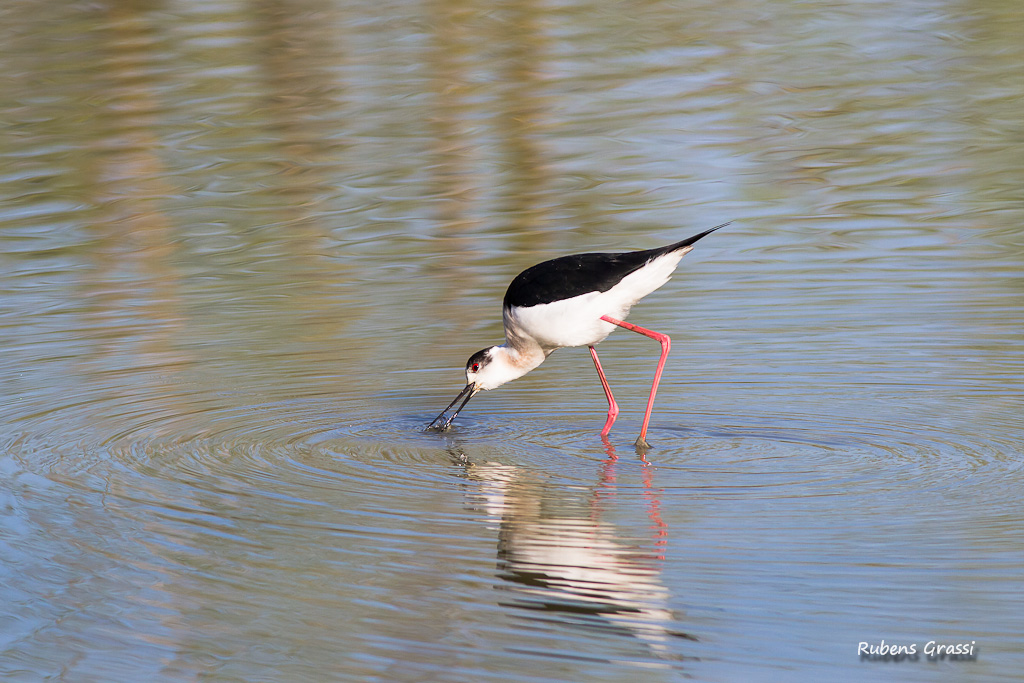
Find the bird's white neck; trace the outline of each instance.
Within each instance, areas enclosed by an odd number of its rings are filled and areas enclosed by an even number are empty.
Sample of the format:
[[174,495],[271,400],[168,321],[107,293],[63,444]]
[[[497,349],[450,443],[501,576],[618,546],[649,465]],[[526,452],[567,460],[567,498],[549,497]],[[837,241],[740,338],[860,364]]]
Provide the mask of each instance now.
[[515,344],[507,340],[503,345],[496,347],[496,353],[504,357],[504,361],[516,368],[521,370],[520,376],[536,368],[544,361],[551,351],[546,351],[535,342],[525,343],[517,339]]
[[481,390],[489,390],[520,377],[524,375],[541,364],[545,359],[547,354],[536,344],[514,344],[508,343],[490,348],[491,361],[485,372],[481,373],[477,381]]

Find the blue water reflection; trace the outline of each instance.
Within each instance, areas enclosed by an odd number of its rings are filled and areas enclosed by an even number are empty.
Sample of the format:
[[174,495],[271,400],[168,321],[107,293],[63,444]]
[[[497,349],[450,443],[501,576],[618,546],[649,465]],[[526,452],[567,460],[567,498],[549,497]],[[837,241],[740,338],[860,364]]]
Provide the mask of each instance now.
[[[1024,326],[1019,155],[1021,12],[1014,3],[657,3],[467,4],[307,0],[42,4],[11,0],[0,20],[0,331],[0,680],[568,681],[804,679],[1007,680],[1024,668],[1019,642]],[[674,280],[636,307],[630,319],[674,339],[652,420],[647,461],[632,450],[651,377],[651,341],[613,333],[600,355],[623,413],[603,443],[604,396],[585,349],[558,350],[538,371],[476,399],[446,435],[421,430],[460,387],[465,354],[501,338],[500,295],[524,267],[560,254],[652,248],[731,219],[734,226],[684,260]],[[858,642],[978,642],[977,662],[860,662]]]

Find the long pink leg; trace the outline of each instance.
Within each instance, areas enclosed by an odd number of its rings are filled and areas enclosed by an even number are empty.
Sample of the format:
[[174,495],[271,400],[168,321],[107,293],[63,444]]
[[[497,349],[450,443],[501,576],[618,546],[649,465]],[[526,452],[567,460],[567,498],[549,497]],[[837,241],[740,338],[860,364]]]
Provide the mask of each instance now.
[[645,437],[648,427],[656,393],[671,345],[670,336],[649,330],[633,324],[615,319],[605,315],[601,319],[629,330],[649,337],[660,342],[662,350],[649,398],[640,434],[634,445],[643,448],[650,447]]
[[599,360],[594,346],[589,346],[592,357],[599,376],[609,405],[607,419],[601,433],[602,438],[607,436],[619,412],[619,409],[611,391],[604,372]]

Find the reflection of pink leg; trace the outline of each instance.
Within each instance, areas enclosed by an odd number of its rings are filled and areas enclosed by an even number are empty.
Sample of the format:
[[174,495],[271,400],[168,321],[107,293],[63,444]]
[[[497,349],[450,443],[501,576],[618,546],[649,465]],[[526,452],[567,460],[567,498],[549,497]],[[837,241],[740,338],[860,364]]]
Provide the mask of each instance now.
[[594,346],[589,346],[593,360],[601,381],[609,405],[607,419],[601,433],[602,438],[607,436],[619,412],[619,410],[611,391],[604,372],[599,360]]
[[660,342],[662,350],[649,398],[640,434],[635,445],[641,448],[650,448],[645,438],[649,423],[655,397],[663,370],[671,345],[669,336],[649,330],[633,324],[615,319],[605,315],[601,319],[629,330],[647,336]]
[[653,488],[653,474],[651,465],[642,454],[643,464],[643,475],[644,495],[648,502],[648,516],[651,521],[655,539],[654,544],[658,554],[654,557],[660,560],[664,560],[668,534],[667,526],[662,519],[660,511],[660,497],[662,490]]
[[599,521],[602,510],[603,499],[613,497],[616,492],[616,465],[618,458],[613,445],[606,436],[602,435],[601,439],[604,446],[607,459],[602,462],[600,483],[595,489],[591,505],[591,519],[595,522]]

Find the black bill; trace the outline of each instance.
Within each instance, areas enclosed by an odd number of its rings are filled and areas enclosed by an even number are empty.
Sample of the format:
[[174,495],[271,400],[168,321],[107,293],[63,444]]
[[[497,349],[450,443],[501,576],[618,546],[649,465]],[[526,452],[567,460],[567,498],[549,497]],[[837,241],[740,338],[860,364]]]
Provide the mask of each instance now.
[[[434,429],[437,431],[444,431],[448,429],[461,410],[465,407],[476,392],[474,383],[469,383],[465,387],[453,401],[425,428],[429,430]],[[455,404],[465,397],[465,399],[459,407],[452,413],[450,417],[441,424],[436,425]]]

